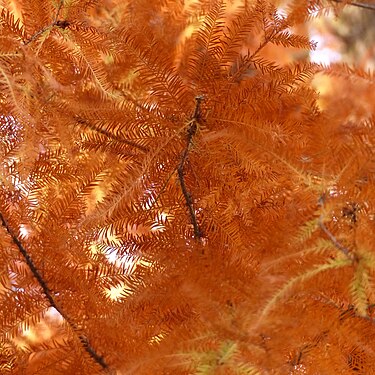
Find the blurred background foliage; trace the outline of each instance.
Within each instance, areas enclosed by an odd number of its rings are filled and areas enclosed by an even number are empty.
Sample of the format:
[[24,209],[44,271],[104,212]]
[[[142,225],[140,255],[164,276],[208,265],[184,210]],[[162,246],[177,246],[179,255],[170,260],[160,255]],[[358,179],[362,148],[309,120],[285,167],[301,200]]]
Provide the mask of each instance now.
[[[356,66],[365,70],[374,68],[375,60],[375,26],[374,22],[375,14],[375,1],[369,1],[365,4],[373,5],[373,9],[362,8],[357,6],[351,5],[346,6],[340,11],[331,14],[325,17],[321,17],[313,21],[309,28],[311,37],[318,36],[320,42],[318,46],[318,53],[314,54],[317,61],[326,63],[339,61]],[[327,56],[323,56],[326,52]]]

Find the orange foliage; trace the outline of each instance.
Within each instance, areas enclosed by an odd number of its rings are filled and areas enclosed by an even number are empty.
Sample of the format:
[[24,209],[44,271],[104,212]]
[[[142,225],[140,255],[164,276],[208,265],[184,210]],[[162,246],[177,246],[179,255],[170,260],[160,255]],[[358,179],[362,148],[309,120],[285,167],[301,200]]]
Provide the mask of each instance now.
[[[374,373],[374,272],[375,268],[374,193],[374,75],[341,64],[326,68],[305,60],[314,45],[306,35],[306,20],[334,7],[338,12],[347,1],[287,1],[255,0],[235,1],[108,0],[102,1],[2,0],[0,64],[0,129],[1,141],[0,219],[2,223],[0,241],[0,373],[5,374],[327,374]],[[330,75],[333,87],[322,98],[311,82],[318,75]]]

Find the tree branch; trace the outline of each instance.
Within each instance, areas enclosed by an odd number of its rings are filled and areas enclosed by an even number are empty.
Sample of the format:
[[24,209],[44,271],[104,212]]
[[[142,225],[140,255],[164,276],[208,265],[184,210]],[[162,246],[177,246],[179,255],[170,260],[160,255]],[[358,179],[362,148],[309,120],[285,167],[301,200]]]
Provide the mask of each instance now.
[[[352,2],[344,5],[350,5],[365,9],[371,10],[375,11],[375,4],[371,4],[359,2]],[[342,3],[342,0],[331,0],[332,2],[341,3]]]
[[112,140],[125,144],[142,151],[146,152],[150,150],[146,147],[141,145],[133,141],[129,140],[116,136],[105,130],[98,128],[87,121],[79,117],[77,117],[77,121],[80,125],[84,126],[93,131],[101,134]]
[[[323,213],[319,218],[318,222],[319,226],[328,237],[337,249],[341,252],[348,258],[353,261],[357,258],[352,254],[349,249],[341,244],[338,240],[329,230],[325,225],[323,221]],[[323,207],[325,202],[326,197],[325,193],[320,197],[318,202],[319,206]]]
[[190,217],[194,230],[194,235],[197,241],[201,242],[202,238],[202,232],[199,226],[193,205],[193,199],[191,194],[188,190],[186,184],[184,176],[184,167],[187,160],[190,149],[193,143],[193,139],[196,133],[201,115],[200,105],[203,99],[200,95],[195,98],[196,102],[196,106],[192,118],[189,123],[187,131],[187,144],[185,149],[182,154],[180,162],[177,169],[180,184],[183,195],[185,199],[186,204],[188,208]]
[[33,41],[39,36],[49,29],[50,29],[54,26],[58,26],[64,28],[68,26],[69,22],[65,20],[63,21],[58,20],[62,7],[64,3],[64,0],[60,0],[54,19],[51,24],[43,28],[34,34],[27,40],[24,43],[24,45],[27,45]]
[[65,0],[60,0],[59,6],[58,6],[54,21],[53,20],[53,24],[56,24],[58,21],[59,15],[63,5],[64,1]]
[[[50,307],[53,307],[69,325],[73,331],[77,331],[75,324],[71,320],[61,308],[57,304],[53,296],[53,292],[49,288],[47,283],[42,276],[35,265],[29,254],[19,239],[13,231],[6,220],[0,211],[0,221],[15,244],[24,258],[28,267],[40,286],[49,303]],[[101,356],[93,349],[88,340],[84,335],[78,333],[78,337],[82,345],[85,350],[95,362],[99,364],[103,369],[109,371],[109,367],[102,356]]]
[[323,231],[329,238],[336,248],[341,251],[344,255],[351,259],[353,258],[352,254],[350,253],[349,249],[342,245],[337,239],[328,229],[325,225],[322,220],[322,217],[320,217],[319,221],[319,225],[320,227]]

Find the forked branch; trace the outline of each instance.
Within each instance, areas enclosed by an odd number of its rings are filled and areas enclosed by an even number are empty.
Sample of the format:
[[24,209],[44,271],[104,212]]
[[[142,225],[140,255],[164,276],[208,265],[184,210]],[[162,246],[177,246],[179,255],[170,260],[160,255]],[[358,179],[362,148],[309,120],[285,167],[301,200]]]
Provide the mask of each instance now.
[[185,180],[184,173],[184,169],[186,162],[188,158],[189,151],[193,144],[193,140],[198,128],[200,117],[201,119],[201,108],[200,108],[203,97],[199,96],[195,97],[196,103],[194,112],[192,118],[189,123],[187,130],[187,144],[182,154],[180,162],[177,169],[180,184],[183,195],[185,199],[186,204],[188,208],[190,218],[193,226],[195,239],[200,242],[202,241],[202,232],[199,226],[195,212],[193,204],[193,199],[191,194],[188,190]]
[[[28,267],[40,286],[49,303],[50,307],[53,307],[69,325],[73,331],[77,332],[76,326],[65,312],[58,305],[53,297],[53,293],[48,286],[47,282],[44,279],[34,263],[30,255],[17,236],[13,231],[6,220],[0,211],[0,220],[2,224],[24,258]],[[98,354],[90,344],[87,338],[83,334],[78,334],[78,337],[82,345],[85,350],[96,363],[100,365],[103,369],[109,372],[110,369],[103,357]]]
[[68,21],[64,20],[62,21],[58,19],[63,5],[64,4],[64,0],[60,0],[53,22],[49,25],[44,27],[40,30],[34,34],[27,40],[23,43],[26,45],[32,42],[42,34],[46,31],[50,29],[54,26],[57,26],[65,29],[66,25],[69,25]]

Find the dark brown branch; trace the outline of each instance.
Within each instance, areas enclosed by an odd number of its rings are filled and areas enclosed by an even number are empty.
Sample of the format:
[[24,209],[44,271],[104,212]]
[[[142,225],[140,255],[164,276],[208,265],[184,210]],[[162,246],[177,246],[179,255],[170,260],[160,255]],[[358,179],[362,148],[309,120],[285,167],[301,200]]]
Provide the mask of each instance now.
[[77,118],[77,121],[80,125],[84,126],[93,131],[101,134],[112,140],[125,144],[142,151],[146,152],[150,150],[146,147],[141,145],[133,141],[122,138],[112,134],[109,132],[105,130],[98,128],[87,121],[81,118]]
[[[50,307],[53,307],[69,325],[76,332],[76,326],[61,308],[57,304],[53,296],[53,292],[49,288],[47,283],[42,276],[35,265],[29,254],[19,239],[10,227],[6,220],[0,211],[0,220],[3,225],[24,258],[28,267],[40,286],[49,303]],[[109,371],[109,367],[102,356],[101,356],[93,349],[88,340],[84,335],[78,333],[78,337],[83,346],[85,350],[95,362],[99,364],[104,370]]]
[[[359,2],[352,2],[345,5],[350,5],[365,9],[372,10],[374,10],[375,12],[375,4],[371,4]],[[342,3],[342,0],[330,0],[337,3]]]
[[187,144],[182,154],[180,162],[177,169],[180,184],[183,195],[185,199],[186,204],[188,208],[190,217],[194,230],[194,235],[197,241],[201,242],[202,238],[202,232],[199,226],[193,205],[193,199],[191,194],[188,190],[186,184],[184,176],[184,170],[185,164],[187,160],[190,149],[193,143],[193,139],[196,133],[201,115],[200,105],[203,99],[200,95],[194,99],[196,99],[196,104],[194,112],[192,118],[189,123],[187,130]]

